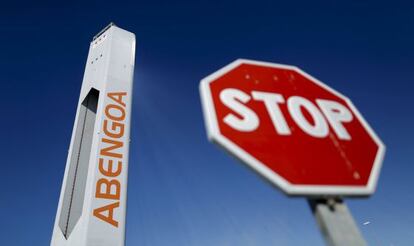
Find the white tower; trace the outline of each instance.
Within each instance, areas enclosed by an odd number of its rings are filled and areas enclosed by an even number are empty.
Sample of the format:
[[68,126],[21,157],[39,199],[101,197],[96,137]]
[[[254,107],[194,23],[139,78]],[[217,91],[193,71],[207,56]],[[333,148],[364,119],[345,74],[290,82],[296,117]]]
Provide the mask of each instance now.
[[125,225],[127,190],[128,161],[130,130],[132,93],[135,53],[135,35],[117,27],[111,23],[94,37],[90,45],[75,121],[70,144],[53,232],[51,246],[123,246],[125,239]]

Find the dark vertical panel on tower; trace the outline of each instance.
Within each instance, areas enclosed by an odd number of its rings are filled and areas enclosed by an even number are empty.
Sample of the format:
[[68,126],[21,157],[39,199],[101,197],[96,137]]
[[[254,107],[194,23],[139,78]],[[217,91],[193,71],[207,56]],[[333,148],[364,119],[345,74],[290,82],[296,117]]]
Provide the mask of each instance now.
[[75,130],[75,134],[69,170],[67,178],[59,224],[60,227],[65,237],[68,238],[80,217],[82,212],[89,162],[91,148],[93,139],[97,108],[99,96],[99,91],[92,88],[82,103],[79,108],[79,119]]

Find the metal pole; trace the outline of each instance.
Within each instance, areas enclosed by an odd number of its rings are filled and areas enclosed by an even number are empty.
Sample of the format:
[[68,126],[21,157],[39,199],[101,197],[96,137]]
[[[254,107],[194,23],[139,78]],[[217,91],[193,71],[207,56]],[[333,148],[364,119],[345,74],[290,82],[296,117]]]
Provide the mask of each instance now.
[[319,227],[328,246],[366,246],[367,244],[363,238],[347,206],[340,198],[315,199],[309,198],[308,202],[315,217]]

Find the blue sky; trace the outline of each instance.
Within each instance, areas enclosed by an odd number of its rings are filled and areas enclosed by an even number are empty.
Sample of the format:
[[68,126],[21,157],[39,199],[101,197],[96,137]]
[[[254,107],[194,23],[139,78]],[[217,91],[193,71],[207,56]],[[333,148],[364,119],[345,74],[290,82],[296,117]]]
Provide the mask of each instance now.
[[368,199],[347,199],[348,204],[369,245],[414,245],[413,185],[414,159],[412,154],[414,133],[413,86],[412,66],[414,59],[414,4],[408,2],[354,1],[256,1],[228,2],[208,1],[190,1],[173,3],[169,1],[139,1],[127,3],[96,1],[88,3],[27,2],[3,3],[0,12],[0,57],[1,121],[1,200],[0,241],[2,245],[49,245],[75,112],[90,40],[97,32],[111,21],[136,34],[137,46],[130,162],[127,225],[127,245],[180,245],[324,245],[304,198],[288,198],[215,146],[207,142],[198,91],[200,79],[238,58],[244,58],[296,65],[349,97],[388,147],[376,194]]

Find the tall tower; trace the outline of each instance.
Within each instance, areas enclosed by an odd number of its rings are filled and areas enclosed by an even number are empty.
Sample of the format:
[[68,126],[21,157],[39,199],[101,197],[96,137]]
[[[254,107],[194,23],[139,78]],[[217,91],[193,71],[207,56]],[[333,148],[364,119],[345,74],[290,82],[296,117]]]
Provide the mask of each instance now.
[[51,242],[51,246],[119,246],[124,245],[125,237],[125,225],[127,190],[128,161],[133,80],[135,53],[135,34],[117,27],[112,22],[94,37],[91,41],[77,109],[66,165]]

